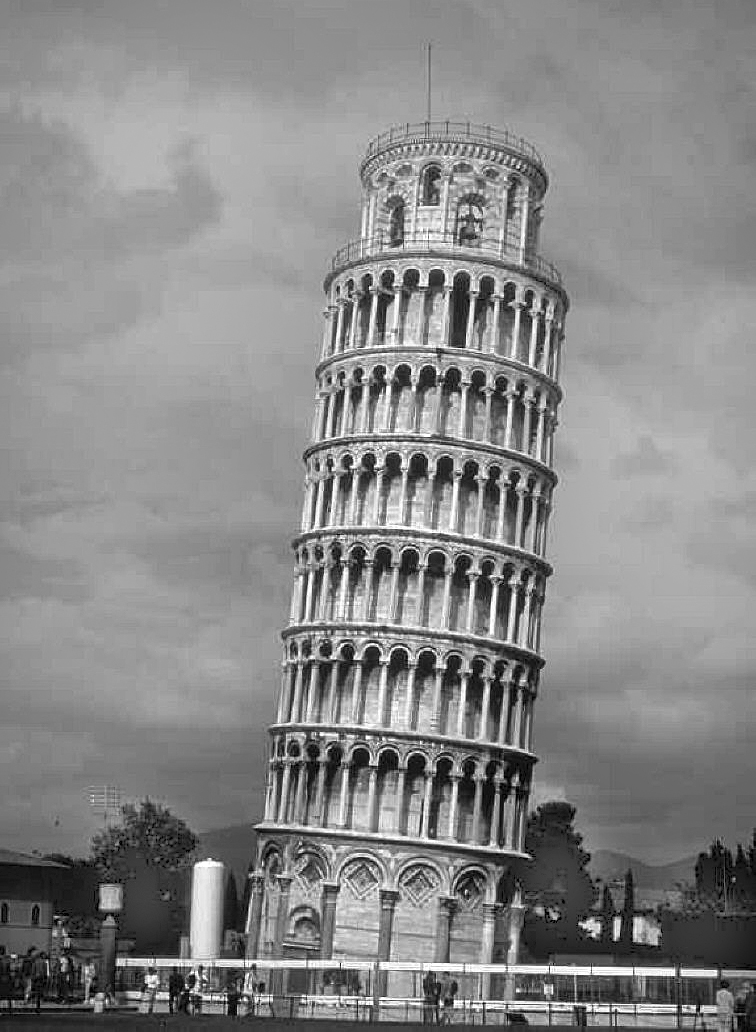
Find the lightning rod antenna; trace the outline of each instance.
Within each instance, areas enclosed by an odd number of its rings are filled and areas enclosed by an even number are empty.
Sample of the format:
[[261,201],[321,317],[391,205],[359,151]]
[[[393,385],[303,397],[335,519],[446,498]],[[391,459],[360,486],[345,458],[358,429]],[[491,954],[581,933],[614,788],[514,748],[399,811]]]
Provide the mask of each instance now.
[[430,124],[431,118],[431,49],[431,43],[427,43],[427,96],[426,119]]

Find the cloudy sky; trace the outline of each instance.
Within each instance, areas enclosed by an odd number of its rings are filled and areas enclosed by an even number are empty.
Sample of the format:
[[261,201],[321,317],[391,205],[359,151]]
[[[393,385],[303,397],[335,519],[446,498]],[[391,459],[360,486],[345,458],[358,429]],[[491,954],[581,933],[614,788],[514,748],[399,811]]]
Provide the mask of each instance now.
[[756,224],[756,7],[751,0],[436,0],[127,0],[1,0],[0,219],[1,599],[0,839],[7,848],[84,851],[95,827],[86,792],[91,785],[116,784],[127,798],[151,794],[201,830],[259,818],[266,731],[273,709],[292,572],[290,540],[301,515],[302,449],[309,431],[326,267],[335,248],[358,234],[358,164],[369,138],[393,123],[423,117],[423,43],[434,41],[434,113],[512,127],[537,143],[551,173],[542,248],[563,272],[571,297],[557,463],[561,473],[550,550],[556,572],[549,586],[542,640],[548,662],[536,716],[538,796],[570,798],[590,847],[618,848],[652,861],[671,860],[702,847],[715,835],[745,838],[756,821],[753,752],[756,662],[756,437],[753,426]]

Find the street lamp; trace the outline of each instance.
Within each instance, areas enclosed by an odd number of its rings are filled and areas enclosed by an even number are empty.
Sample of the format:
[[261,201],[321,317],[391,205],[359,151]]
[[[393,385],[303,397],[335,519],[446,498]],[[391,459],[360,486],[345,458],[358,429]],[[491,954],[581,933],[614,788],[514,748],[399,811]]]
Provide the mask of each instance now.
[[114,1000],[117,944],[117,927],[116,914],[120,913],[123,907],[123,886],[118,883],[100,883],[99,888],[99,896],[98,909],[105,915],[101,925],[100,934],[100,967],[101,987],[105,1000]]

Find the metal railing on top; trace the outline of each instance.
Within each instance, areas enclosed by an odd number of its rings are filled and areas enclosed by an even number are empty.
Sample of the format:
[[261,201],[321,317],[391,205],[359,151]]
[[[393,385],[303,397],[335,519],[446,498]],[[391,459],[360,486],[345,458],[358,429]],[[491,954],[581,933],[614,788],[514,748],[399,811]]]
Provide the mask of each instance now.
[[450,139],[461,141],[477,141],[502,146],[524,156],[533,161],[543,168],[543,160],[534,146],[522,137],[506,129],[500,129],[487,125],[463,121],[435,120],[396,125],[372,139],[368,144],[365,160],[369,159],[392,144],[414,140]]
[[369,237],[363,237],[350,242],[338,250],[332,260],[330,269],[334,272],[353,262],[384,253],[400,254],[407,251],[430,250],[436,251],[461,252],[468,260],[478,255],[493,257],[516,265],[559,286],[562,282],[561,274],[553,264],[541,256],[524,251],[517,245],[506,239],[500,242],[484,238],[470,243],[460,243],[455,234],[436,230],[426,230],[410,234],[404,234],[401,239],[392,239],[388,233],[379,233]]
[[[684,1007],[713,1006],[720,978],[728,978],[735,992],[746,983],[756,983],[756,970],[705,968],[667,965],[559,964],[524,964],[520,965],[464,963],[457,961],[437,962],[377,961],[363,958],[315,959],[227,958],[204,962],[207,991],[222,991],[230,975],[247,976],[254,972],[256,985],[263,981],[271,992],[276,975],[287,974],[290,983],[296,976],[304,987],[299,991],[312,995],[374,995],[378,978],[382,996],[413,999],[422,996],[422,978],[432,969],[438,977],[449,972],[458,983],[458,1000],[508,1000],[522,1005],[575,1004]],[[123,988],[141,986],[143,972],[150,966],[155,967],[166,985],[169,970],[175,967],[185,973],[199,963],[196,959],[169,957],[118,957],[119,979]]]

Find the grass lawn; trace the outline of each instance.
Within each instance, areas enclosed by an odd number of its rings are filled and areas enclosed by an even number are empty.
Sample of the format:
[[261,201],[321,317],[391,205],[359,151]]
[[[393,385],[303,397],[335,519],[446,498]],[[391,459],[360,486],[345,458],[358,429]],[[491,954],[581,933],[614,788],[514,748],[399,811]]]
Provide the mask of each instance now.
[[[0,1016],[0,1032],[63,1032],[68,1029],[72,1032],[141,1032],[146,1029],[152,1032],[200,1032],[204,1030],[237,1029],[247,1028],[256,1032],[280,1032],[284,1029],[300,1029],[309,1032],[328,1032],[334,1028],[341,1032],[364,1032],[370,1026],[365,1022],[294,1019],[275,1019],[268,1017],[246,1017],[237,1019],[216,1015],[189,1016],[161,1014],[141,1015],[134,1013],[113,1013],[101,1016],[85,1012],[29,1013],[13,1014],[10,1018],[4,1010]],[[420,1024],[400,1024],[381,1022],[378,1027],[386,1032],[399,1029],[404,1031],[425,1028]]]

